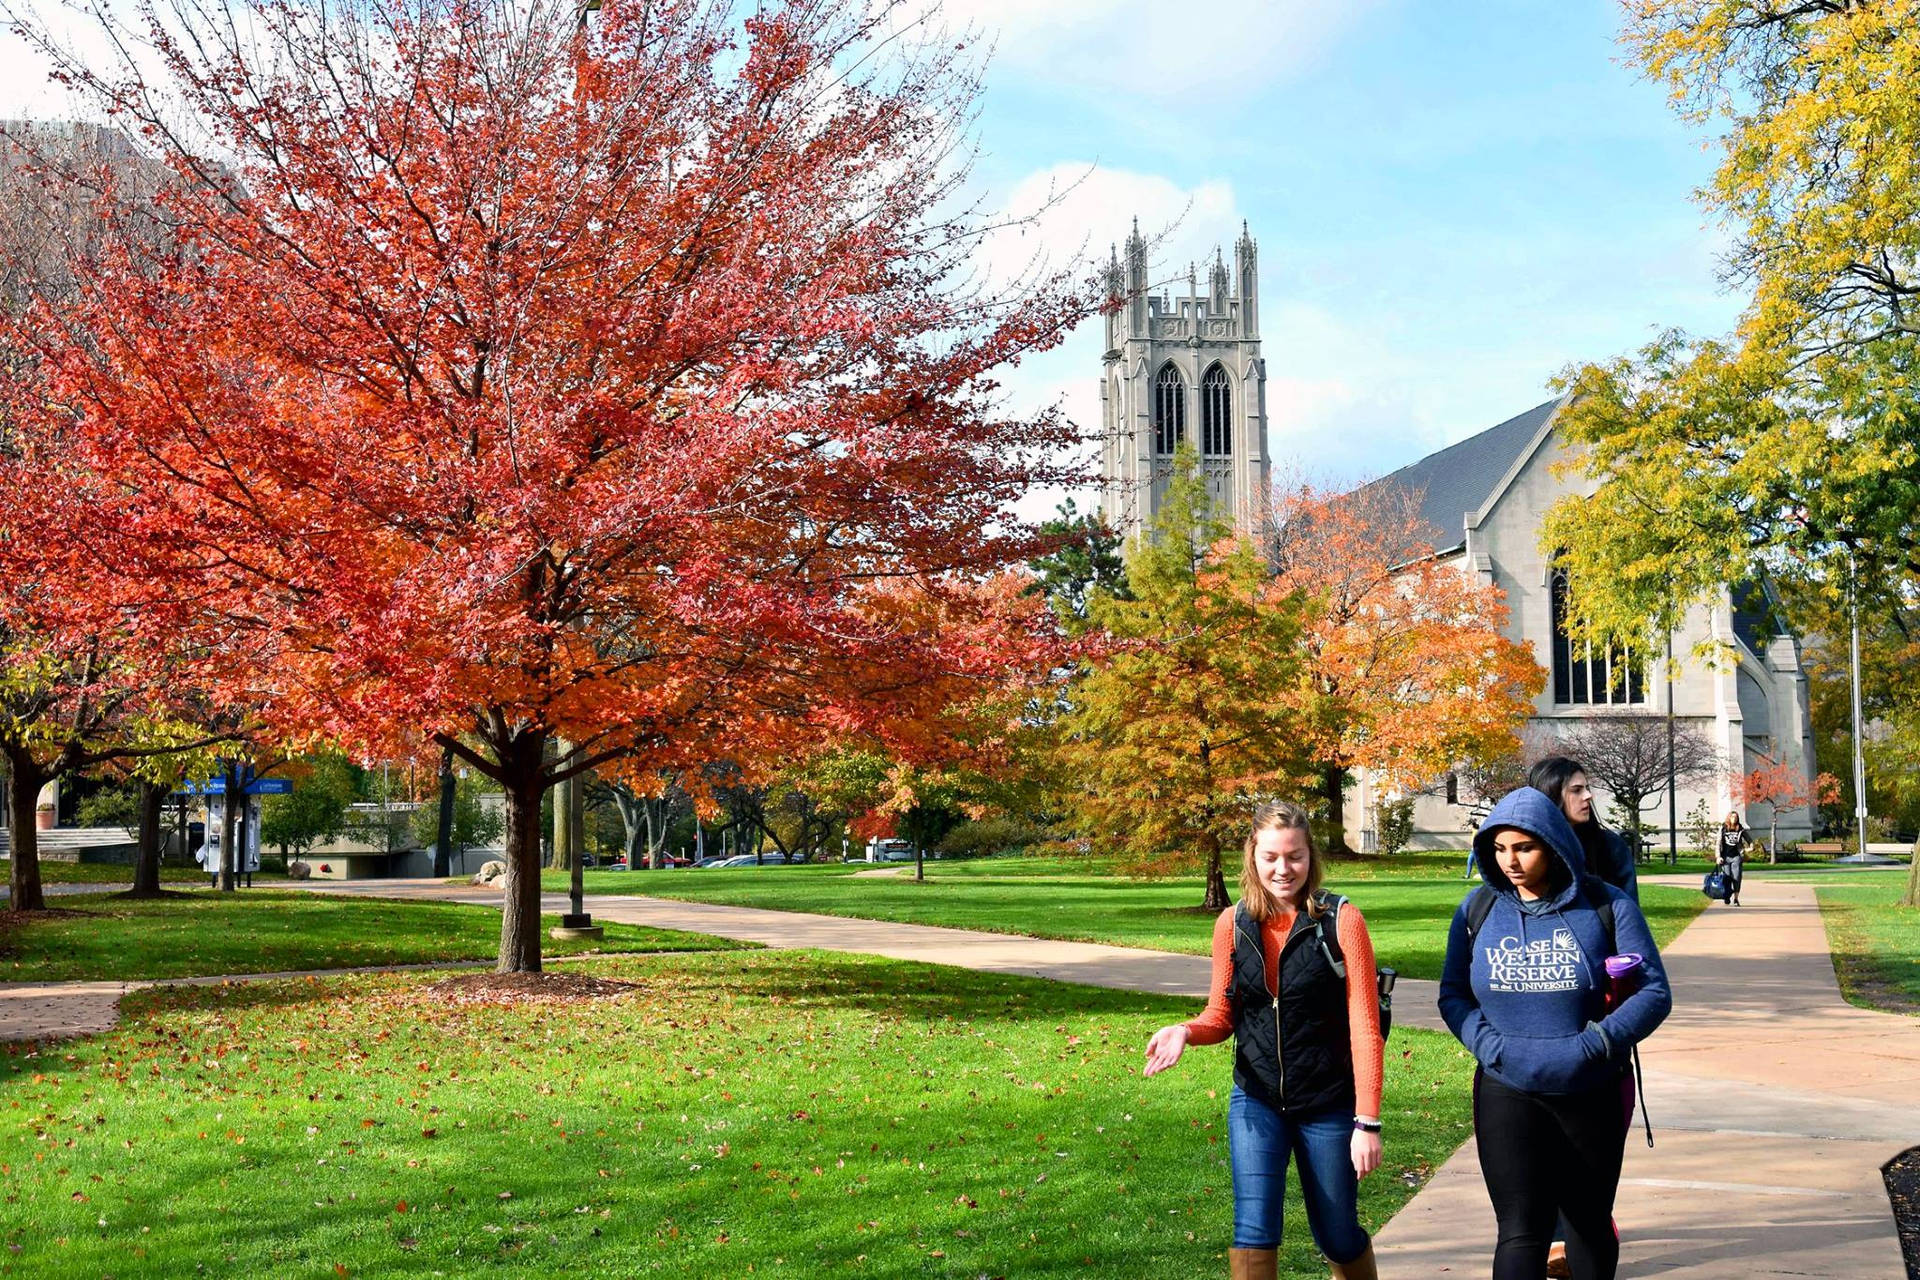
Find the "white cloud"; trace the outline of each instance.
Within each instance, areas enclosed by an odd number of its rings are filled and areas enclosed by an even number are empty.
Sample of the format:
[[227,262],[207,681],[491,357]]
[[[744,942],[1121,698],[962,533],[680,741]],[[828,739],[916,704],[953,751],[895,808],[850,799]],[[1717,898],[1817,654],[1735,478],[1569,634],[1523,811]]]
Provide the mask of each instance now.
[[1187,97],[1199,91],[1234,92],[1233,85],[1281,79],[1318,61],[1323,53],[1373,6],[1376,0],[1341,0],[1340,4],[1305,0],[1210,0],[1198,5],[1152,0],[939,0],[939,16],[952,29],[976,28],[995,44],[995,65],[1005,71],[1042,73],[1049,81],[1089,88],[1123,90],[1132,96],[1164,100]]
[[1186,263],[1210,260],[1215,247],[1228,248],[1240,231],[1241,217],[1232,185],[1215,179],[1186,189],[1162,176],[1097,167],[1087,162],[1063,161],[1018,180],[1000,206],[1010,225],[986,238],[974,261],[989,280],[1000,283],[1012,280],[1031,265],[1066,267],[1082,254],[1089,265],[1106,260],[1110,246],[1124,240],[1136,218],[1144,234],[1155,240],[1150,277],[1157,283],[1185,275]]

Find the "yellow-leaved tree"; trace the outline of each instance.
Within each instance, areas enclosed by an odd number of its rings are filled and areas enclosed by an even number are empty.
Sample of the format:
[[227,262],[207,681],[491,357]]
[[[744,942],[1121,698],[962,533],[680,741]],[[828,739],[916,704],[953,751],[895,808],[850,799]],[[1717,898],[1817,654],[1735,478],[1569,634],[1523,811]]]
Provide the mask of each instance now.
[[1058,729],[1064,805],[1096,849],[1115,852],[1137,868],[1161,873],[1200,868],[1206,875],[1204,907],[1217,911],[1229,905],[1221,855],[1238,845],[1258,797],[1299,791],[1310,771],[1296,698],[1301,612],[1295,595],[1275,590],[1263,557],[1251,539],[1232,539],[1228,525],[1212,509],[1191,446],[1183,445],[1173,460],[1172,474],[1152,531],[1129,548],[1125,568],[1130,600],[1096,589],[1088,603],[1088,617],[1103,646],[1072,687]]
[[[1545,524],[1543,547],[1564,548],[1576,605],[1590,639],[1639,642],[1727,583],[1763,573],[1877,614],[1911,605],[1920,584],[1920,284],[1920,0],[1633,0],[1623,37],[1632,62],[1666,89],[1683,119],[1718,131],[1719,164],[1700,201],[1732,234],[1727,267],[1751,295],[1735,332],[1710,341],[1670,331],[1633,356],[1572,367],[1563,377],[1574,398],[1559,422],[1599,487],[1592,499],[1563,501]],[[1909,703],[1888,712],[1895,721],[1920,720],[1920,708]],[[1908,898],[1920,906],[1920,868]]]

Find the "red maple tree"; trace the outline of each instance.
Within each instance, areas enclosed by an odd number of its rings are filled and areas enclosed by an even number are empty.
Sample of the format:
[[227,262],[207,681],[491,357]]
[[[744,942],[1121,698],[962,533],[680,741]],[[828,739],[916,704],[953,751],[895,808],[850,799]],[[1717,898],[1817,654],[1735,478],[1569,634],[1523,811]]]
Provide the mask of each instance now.
[[6,336],[33,349],[45,387],[6,406],[22,430],[54,442],[66,482],[37,506],[29,541],[68,539],[115,572],[122,602],[146,624],[191,634],[223,690],[293,738],[318,732],[381,755],[434,738],[506,790],[508,870],[499,969],[538,969],[539,799],[553,782],[608,764],[645,776],[726,758],[750,770],[819,742],[867,738],[911,758],[931,700],[991,677],[1044,638],[976,580],[1037,548],[1005,506],[1031,484],[1062,480],[1071,430],[1057,414],[1008,417],[990,371],[1060,338],[1083,311],[1066,276],[1027,281],[997,297],[968,282],[982,221],[954,199],[965,174],[954,153],[975,81],[954,43],[900,37],[889,14],[811,0],[769,2],[741,21],[719,0],[501,5],[392,0],[323,11],[256,0],[219,31],[182,29],[170,5],[130,6],[169,83],[65,62],[62,73],[124,121],[180,175],[162,201],[175,235],[161,252],[128,235],[86,264],[72,305],[34,310]]
[[1751,770],[1732,779],[1731,791],[1734,802],[1740,806],[1766,805],[1769,813],[1768,862],[1773,865],[1778,862],[1778,818],[1780,811],[1837,803],[1840,795],[1840,782],[1833,774],[1824,772],[1809,778],[1804,768],[1795,768],[1783,760]]

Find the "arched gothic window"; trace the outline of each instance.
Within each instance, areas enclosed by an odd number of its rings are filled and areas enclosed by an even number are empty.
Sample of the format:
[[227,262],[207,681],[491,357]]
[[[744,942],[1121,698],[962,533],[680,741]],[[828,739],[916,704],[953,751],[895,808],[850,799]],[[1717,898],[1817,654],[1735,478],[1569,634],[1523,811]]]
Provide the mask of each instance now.
[[1153,420],[1155,440],[1156,455],[1171,455],[1185,438],[1185,395],[1184,380],[1174,365],[1166,364],[1155,379],[1153,406]]
[[1557,705],[1633,705],[1646,703],[1645,673],[1640,663],[1631,652],[1618,646],[1602,651],[1570,637],[1569,584],[1565,568],[1554,568],[1550,580],[1553,699]]
[[1229,376],[1219,364],[1215,362],[1202,378],[1200,408],[1202,453],[1207,456],[1224,457],[1231,455],[1231,390]]

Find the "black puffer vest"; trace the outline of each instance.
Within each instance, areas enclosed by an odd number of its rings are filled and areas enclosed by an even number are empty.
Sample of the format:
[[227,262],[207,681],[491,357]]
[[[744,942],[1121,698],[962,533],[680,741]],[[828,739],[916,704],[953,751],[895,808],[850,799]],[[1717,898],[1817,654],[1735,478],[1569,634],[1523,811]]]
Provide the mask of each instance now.
[[1354,1108],[1355,1094],[1346,984],[1327,960],[1307,911],[1298,912],[1280,955],[1278,998],[1267,986],[1261,927],[1240,905],[1234,912],[1235,944],[1231,1001],[1236,1049],[1234,1081],[1243,1091],[1289,1114]]

